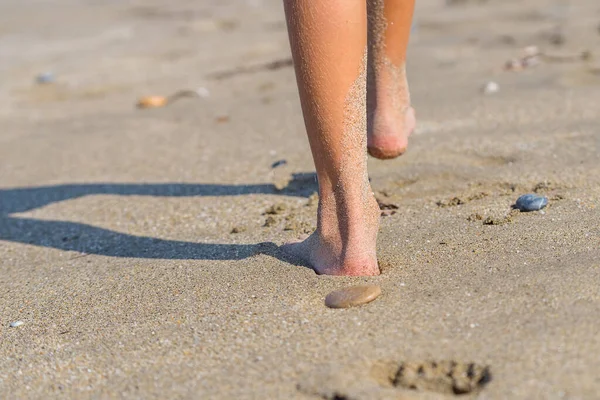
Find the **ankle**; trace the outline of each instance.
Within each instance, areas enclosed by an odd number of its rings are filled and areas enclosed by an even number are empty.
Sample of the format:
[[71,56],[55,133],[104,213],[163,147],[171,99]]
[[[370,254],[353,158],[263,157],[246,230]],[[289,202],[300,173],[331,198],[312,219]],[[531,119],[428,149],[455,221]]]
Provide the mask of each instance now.
[[378,231],[380,212],[379,207],[370,187],[367,182],[367,187],[363,189],[352,192],[344,191],[337,191],[328,195],[321,196],[319,200],[318,217],[318,229],[320,234],[323,239],[331,239],[335,241],[351,242],[364,240],[366,236],[370,236]]

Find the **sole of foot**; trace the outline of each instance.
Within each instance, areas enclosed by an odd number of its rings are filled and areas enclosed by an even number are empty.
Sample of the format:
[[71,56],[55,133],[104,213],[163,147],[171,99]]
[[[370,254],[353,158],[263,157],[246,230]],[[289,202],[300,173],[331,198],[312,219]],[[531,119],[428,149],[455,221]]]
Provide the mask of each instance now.
[[408,138],[414,130],[416,125],[416,118],[414,109],[410,107],[405,111],[404,122],[402,125],[382,123],[375,122],[373,125],[373,132],[369,132],[367,148],[370,155],[375,158],[385,160],[395,158],[405,153],[408,143]]

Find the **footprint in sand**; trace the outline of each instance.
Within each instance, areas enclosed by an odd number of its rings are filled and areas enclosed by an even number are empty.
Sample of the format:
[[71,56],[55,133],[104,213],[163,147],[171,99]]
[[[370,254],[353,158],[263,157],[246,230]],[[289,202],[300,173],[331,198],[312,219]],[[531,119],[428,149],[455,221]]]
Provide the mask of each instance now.
[[479,393],[492,378],[489,366],[451,360],[445,361],[433,361],[399,362],[392,360],[381,360],[374,362],[364,360],[356,363],[341,365],[335,363],[316,369],[302,379],[297,386],[298,391],[316,398],[331,400],[352,399],[371,399],[412,398],[411,393],[418,397],[431,395],[447,397],[471,398],[476,397]]
[[428,392],[457,395],[474,394],[480,391],[492,378],[489,367],[476,364],[449,360],[445,361],[428,361],[406,362],[398,364],[394,362],[378,362],[371,368],[371,376],[385,386]]

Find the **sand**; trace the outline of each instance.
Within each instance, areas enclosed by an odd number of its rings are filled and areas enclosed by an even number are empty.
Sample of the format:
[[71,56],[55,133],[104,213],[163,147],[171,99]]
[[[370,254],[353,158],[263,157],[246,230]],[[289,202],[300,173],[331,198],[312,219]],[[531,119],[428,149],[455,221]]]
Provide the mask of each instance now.
[[[422,383],[423,392],[398,384],[433,365],[456,365],[459,371],[489,371],[492,380],[483,387],[451,378],[472,390],[461,398],[500,399],[593,399],[600,391],[600,294],[600,166],[597,98],[600,82],[596,61],[549,62],[517,72],[503,70],[504,64],[532,43],[549,52],[600,51],[597,0],[562,3],[548,0],[465,2],[419,1],[407,68],[419,123],[407,153],[396,161],[369,160],[371,184],[380,202],[399,206],[395,214],[383,218],[377,246],[383,275],[372,278],[338,278],[315,275],[310,269],[287,262],[276,247],[314,227],[316,211],[314,171],[302,121],[280,1],[236,2],[83,1],[55,0],[46,2],[0,2],[0,366],[0,398],[122,398],[441,399],[455,397],[444,383]],[[324,307],[325,295],[346,285],[379,284],[383,294],[373,303],[343,311]],[[210,97],[181,99],[166,108],[136,110],[137,98],[199,88],[209,89]],[[536,191],[549,197],[549,205],[541,212],[509,214],[518,195]],[[49,70],[57,82],[38,86],[34,77]],[[500,91],[484,96],[479,89],[488,81],[497,81]],[[560,46],[554,45],[557,27],[565,38]],[[263,214],[276,204],[286,204],[276,214]],[[274,184],[287,177],[289,184],[279,191]],[[273,170],[270,165],[283,158],[288,163]],[[503,223],[483,225],[488,216]]]

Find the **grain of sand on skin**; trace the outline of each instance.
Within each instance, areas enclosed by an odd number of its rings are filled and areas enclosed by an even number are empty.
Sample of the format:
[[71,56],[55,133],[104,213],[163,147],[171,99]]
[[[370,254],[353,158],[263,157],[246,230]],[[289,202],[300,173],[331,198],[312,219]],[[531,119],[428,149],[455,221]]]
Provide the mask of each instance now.
[[[446,362],[491,372],[492,380],[483,386],[472,380],[458,387],[475,389],[482,398],[597,398],[600,365],[598,329],[600,266],[600,161],[598,157],[597,95],[600,83],[584,63],[546,63],[518,72],[502,72],[503,64],[529,45],[547,46],[545,32],[556,23],[550,0],[519,2],[417,2],[418,27],[409,55],[412,99],[427,125],[411,142],[411,150],[394,162],[371,161],[370,176],[373,190],[400,208],[381,222],[378,253],[383,274],[369,279],[316,276],[311,270],[279,261],[264,243],[292,241],[299,232],[283,230],[292,212],[299,225],[314,228],[316,204],[307,205],[308,189],[275,191],[268,177],[271,163],[285,158],[292,173],[313,171],[291,68],[237,75],[212,82],[209,74],[290,57],[280,1],[268,0],[259,7],[237,2],[233,8],[222,2],[144,2],[145,16],[126,11],[123,2],[79,5],[77,26],[69,17],[70,2],[59,0],[37,8],[0,0],[0,49],[23,57],[2,59],[4,81],[0,88],[0,287],[0,398],[97,397],[142,398],[313,398],[324,395],[361,399],[449,397],[456,379],[418,379],[413,384],[424,390],[416,394],[401,374],[394,385],[400,366],[410,365],[409,372]],[[563,17],[564,54],[587,50],[599,55],[597,1],[578,0]],[[68,97],[41,103],[20,96],[39,73],[48,70],[77,93],[101,77],[124,88],[95,98]],[[324,305],[324,296],[342,286],[377,284],[384,294],[366,306],[333,311]],[[140,111],[133,107],[140,96],[206,85],[212,96],[201,101],[177,102],[166,108]],[[535,193],[550,199],[543,212],[519,213],[503,225],[483,225],[484,219],[505,217],[520,194]],[[95,51],[55,53],[71,40],[120,30],[135,25],[131,38],[95,43]],[[227,31],[200,30],[210,14],[243,22]],[[123,183],[119,191],[86,194],[82,183]],[[266,228],[264,211],[283,201],[289,208]],[[482,191],[489,195],[444,208],[435,203],[455,198],[467,199]],[[499,83],[500,91],[492,96],[479,94],[480,85],[491,80]],[[258,101],[260,84],[274,82],[268,105]],[[111,54],[108,76],[96,54]],[[247,58],[254,45],[270,51]],[[187,56],[165,60],[175,47]],[[37,54],[22,51],[23,43],[34,43]],[[164,190],[143,183],[176,184]],[[225,124],[213,122],[221,114],[231,117]],[[248,229],[231,235],[235,225]]]

